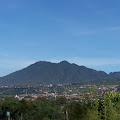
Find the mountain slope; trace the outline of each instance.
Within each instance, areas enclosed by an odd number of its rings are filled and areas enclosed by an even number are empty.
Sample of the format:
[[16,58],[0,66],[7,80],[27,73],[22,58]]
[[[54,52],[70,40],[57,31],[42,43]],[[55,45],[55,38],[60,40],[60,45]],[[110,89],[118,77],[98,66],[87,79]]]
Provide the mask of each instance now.
[[29,66],[28,67],[21,70],[8,75],[0,78],[0,85],[5,85],[22,84],[44,84],[55,83],[53,84],[60,83],[73,83],[77,82],[82,84],[93,83],[98,83],[103,82],[106,80],[112,78],[108,74],[102,71],[97,71],[83,66],[79,66],[75,64],[70,64],[69,62],[65,61],[63,61],[59,63],[54,63],[42,61],[38,62],[37,62]]

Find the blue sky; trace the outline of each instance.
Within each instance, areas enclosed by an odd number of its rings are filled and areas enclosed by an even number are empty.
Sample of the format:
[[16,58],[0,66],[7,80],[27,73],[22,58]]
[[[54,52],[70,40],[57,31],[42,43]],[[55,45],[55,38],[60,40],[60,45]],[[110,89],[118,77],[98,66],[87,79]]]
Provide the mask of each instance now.
[[67,60],[72,63],[76,63],[80,65],[84,65],[88,67],[94,68],[97,70],[103,70],[109,73],[111,71],[120,71],[120,12],[119,14],[120,8],[120,1],[118,0],[112,1],[114,0],[1,0],[0,3],[0,77],[25,67],[37,61],[45,61],[58,62],[63,60]]

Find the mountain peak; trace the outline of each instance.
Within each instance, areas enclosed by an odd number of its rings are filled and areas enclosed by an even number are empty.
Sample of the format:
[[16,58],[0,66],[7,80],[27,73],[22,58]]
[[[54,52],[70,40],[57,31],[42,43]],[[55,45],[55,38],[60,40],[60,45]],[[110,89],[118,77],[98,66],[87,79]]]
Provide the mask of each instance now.
[[27,84],[48,84],[53,83],[51,84],[72,83],[79,83],[84,84],[101,83],[107,80],[108,79],[112,79],[113,81],[113,78],[117,79],[119,78],[120,80],[120,76],[119,74],[115,75],[109,75],[105,73],[102,71],[98,71],[88,68],[84,66],[80,66],[76,64],[72,63],[72,64],[67,61],[64,60],[59,63],[53,63],[44,61],[40,61],[33,64],[19,71],[12,73],[11,74],[0,78],[0,85],[6,85]]
[[64,60],[65,61],[61,61],[60,64],[70,64],[68,61]]

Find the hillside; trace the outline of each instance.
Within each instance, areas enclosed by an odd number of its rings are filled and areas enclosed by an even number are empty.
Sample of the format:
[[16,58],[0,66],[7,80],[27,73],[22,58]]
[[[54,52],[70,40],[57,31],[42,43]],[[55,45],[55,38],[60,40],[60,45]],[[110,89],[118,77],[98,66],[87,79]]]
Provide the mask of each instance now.
[[[37,62],[29,66],[28,67],[21,70],[15,72],[6,76],[0,78],[0,85],[5,85],[22,84],[47,84],[51,83],[55,84],[60,83],[76,83],[86,84],[99,83],[103,83],[108,80],[109,82],[112,78],[113,81],[115,75],[112,72],[110,75],[102,71],[98,71],[88,68],[84,66],[79,66],[75,64],[72,64],[66,61],[63,61],[59,63],[54,63],[42,61],[38,62]],[[117,79],[119,79],[120,77],[118,73],[117,74]]]

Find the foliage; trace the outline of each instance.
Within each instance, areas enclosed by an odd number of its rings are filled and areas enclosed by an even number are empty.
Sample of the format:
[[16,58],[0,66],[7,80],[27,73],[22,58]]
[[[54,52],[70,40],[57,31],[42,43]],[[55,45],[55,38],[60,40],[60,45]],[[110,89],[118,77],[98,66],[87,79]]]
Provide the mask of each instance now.
[[[12,120],[66,120],[67,118],[70,120],[105,120],[105,116],[106,118],[106,120],[119,120],[120,118],[120,94],[116,93],[110,93],[105,96],[105,99],[101,99],[92,101],[79,102],[75,101],[66,101],[68,100],[64,97],[59,97],[55,100],[56,99],[51,99],[49,100],[43,97],[40,97],[34,101],[27,101],[23,100],[19,101],[17,99],[9,98],[5,99],[4,101],[0,101],[0,119],[5,120],[6,120],[6,112],[10,112],[10,116]],[[106,117],[105,114],[105,110],[106,112]]]
[[80,103],[79,103],[75,101],[71,102],[67,107],[68,114],[69,116],[69,120],[74,120],[72,119],[76,120],[83,119],[84,118],[86,114],[86,110],[85,106]]

